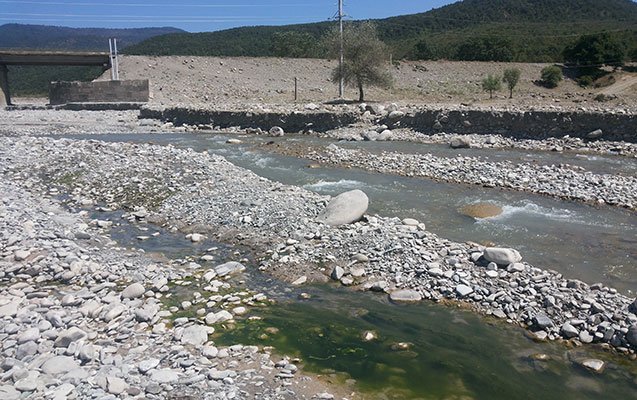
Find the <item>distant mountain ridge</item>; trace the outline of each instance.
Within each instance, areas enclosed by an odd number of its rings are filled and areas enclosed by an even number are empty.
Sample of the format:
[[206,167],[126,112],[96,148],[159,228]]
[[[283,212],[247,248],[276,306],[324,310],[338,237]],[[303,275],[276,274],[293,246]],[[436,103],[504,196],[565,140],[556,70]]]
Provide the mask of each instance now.
[[[389,44],[395,57],[413,56],[416,50],[426,48],[427,58],[463,59],[459,50],[463,44],[481,38],[497,39],[510,48],[511,60],[528,62],[561,61],[562,49],[580,35],[595,32],[610,31],[622,41],[629,50],[637,49],[637,4],[629,0],[465,0],[423,13],[407,15],[375,20],[382,40]],[[239,28],[207,33],[180,33],[155,37],[128,48],[126,52],[130,54],[151,55],[251,56],[289,56],[275,50],[287,47],[272,44],[283,37],[287,40],[296,41],[316,42],[334,23],[321,22],[317,23],[282,26],[260,26]],[[307,42],[303,47],[308,57],[319,57],[323,55],[317,46],[307,48]]]
[[108,38],[118,38],[118,48],[124,48],[159,35],[181,33],[186,32],[180,29],[169,27],[122,29],[84,28],[75,28],[40,25],[12,24],[0,25],[0,49],[28,49],[51,50],[84,51],[108,51]]

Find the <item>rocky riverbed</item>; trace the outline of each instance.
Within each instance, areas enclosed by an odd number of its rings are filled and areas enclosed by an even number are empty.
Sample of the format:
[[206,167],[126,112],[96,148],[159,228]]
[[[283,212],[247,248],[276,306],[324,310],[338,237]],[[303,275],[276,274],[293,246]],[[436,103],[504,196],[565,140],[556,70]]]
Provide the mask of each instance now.
[[363,150],[342,148],[335,144],[324,146],[286,145],[268,146],[274,151],[284,154],[305,158],[322,164],[356,168],[388,174],[393,174],[411,177],[421,177],[455,183],[473,184],[488,187],[496,187],[542,194],[560,198],[578,200],[592,203],[613,205],[633,209],[637,204],[637,178],[630,176],[593,174],[567,165],[548,165],[540,166],[528,163],[496,162],[485,161],[475,157],[461,156],[450,158],[441,157],[430,154],[406,154],[393,152],[371,153]]
[[[297,373],[298,367],[292,360],[273,356],[269,350],[239,344],[218,348],[208,337],[223,324],[230,324],[252,308],[268,304],[267,296],[228,284],[227,279],[245,268],[238,262],[221,263],[213,255],[191,256],[177,260],[157,259],[138,251],[121,247],[108,236],[111,227],[120,221],[92,219],[87,211],[70,211],[58,199],[71,182],[55,182],[33,170],[23,169],[19,160],[27,161],[26,153],[14,147],[15,139],[4,139],[0,153],[0,311],[0,398],[7,400],[26,398],[70,399],[77,398],[132,398],[263,399],[334,398],[335,391],[320,381]],[[42,150],[75,148],[81,152],[94,152],[85,144],[67,142],[63,145],[50,140],[27,141],[22,144],[39,142]],[[142,207],[124,216],[133,223],[143,224],[148,214]],[[187,296],[175,297],[181,287],[192,287]],[[74,204],[93,205],[86,196]],[[201,237],[189,236],[193,243]],[[127,200],[126,205],[133,205],[135,200]],[[213,260],[212,266],[201,266]]]
[[[428,300],[458,302],[485,314],[527,327],[535,339],[568,340],[571,344],[592,343],[634,357],[637,344],[637,318],[634,300],[600,284],[588,284],[524,263],[524,256],[511,249],[488,248],[472,243],[456,243],[440,238],[426,230],[426,222],[366,215],[361,221],[333,227],[317,221],[330,199],[299,188],[272,182],[231,164],[219,156],[160,146],[22,137],[0,139],[0,156],[3,178],[33,192],[49,192],[53,188],[69,195],[70,202],[75,205],[101,203],[113,208],[148,210],[147,219],[185,233],[222,238],[227,241],[249,244],[258,249],[261,270],[297,284],[333,278],[345,285],[387,293],[396,301],[415,301]],[[198,326],[206,320],[203,314],[196,320]]]

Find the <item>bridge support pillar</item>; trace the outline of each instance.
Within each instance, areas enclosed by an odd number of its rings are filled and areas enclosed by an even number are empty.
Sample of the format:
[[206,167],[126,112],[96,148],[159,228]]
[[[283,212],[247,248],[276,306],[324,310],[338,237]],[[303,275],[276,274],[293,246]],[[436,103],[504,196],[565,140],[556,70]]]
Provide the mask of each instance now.
[[7,105],[12,105],[11,100],[9,85],[8,72],[8,67],[5,65],[0,65],[0,107],[9,106]]

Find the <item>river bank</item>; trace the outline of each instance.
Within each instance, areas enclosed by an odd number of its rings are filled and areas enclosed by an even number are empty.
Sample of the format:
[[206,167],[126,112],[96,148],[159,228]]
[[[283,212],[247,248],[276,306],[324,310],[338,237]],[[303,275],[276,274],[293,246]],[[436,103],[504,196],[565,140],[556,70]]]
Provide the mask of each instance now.
[[[0,316],[3,323],[0,333],[1,363],[0,392],[2,399],[37,398],[175,398],[224,399],[262,398],[266,399],[333,398],[344,390],[297,373],[296,364],[271,354],[271,349],[237,344],[217,347],[208,337],[223,323],[228,324],[251,308],[268,303],[267,297],[226,282],[229,272],[202,266],[198,254],[192,253],[181,259],[160,258],[113,242],[110,233],[112,228],[121,224],[118,219],[94,219],[86,206],[70,211],[57,199],[61,194],[58,185],[34,186],[29,173],[17,175],[4,150],[0,158],[0,167],[3,177],[0,187]],[[174,301],[175,290],[186,285],[202,287],[186,301]],[[215,259],[217,267],[225,260],[241,259],[242,255],[211,250],[205,255]],[[144,210],[125,216],[148,230]]]
[[251,243],[264,249],[260,268],[291,282],[304,277],[309,281],[325,280],[337,266],[344,270],[339,278],[344,284],[388,292],[407,291],[416,298],[459,301],[481,312],[530,328],[538,339],[567,339],[581,343],[597,343],[627,354],[634,354],[637,316],[628,308],[633,301],[609,287],[566,279],[557,273],[534,267],[517,259],[502,266],[484,263],[485,248],[472,243],[456,243],[437,237],[426,230],[426,226],[415,221],[369,216],[364,221],[338,228],[332,228],[316,222],[315,218],[327,204],[328,198],[297,188],[274,183],[232,165],[219,156],[168,147],[87,141],[57,140],[27,137],[0,140],[7,168],[5,174],[22,176],[27,185],[56,184],[66,186],[77,204],[99,200],[112,208],[144,207],[152,212],[150,218],[184,232],[214,235],[240,243]]

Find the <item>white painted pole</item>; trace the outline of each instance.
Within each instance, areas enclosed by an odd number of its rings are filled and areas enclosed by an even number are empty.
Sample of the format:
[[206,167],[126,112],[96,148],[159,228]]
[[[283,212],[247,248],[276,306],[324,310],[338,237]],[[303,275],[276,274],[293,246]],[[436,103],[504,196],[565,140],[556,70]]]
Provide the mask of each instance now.
[[119,67],[118,58],[117,39],[115,38],[113,39],[114,45],[114,52],[115,64],[115,80],[119,80]]
[[111,80],[115,80],[115,70],[113,52],[113,45],[112,40],[113,39],[109,38],[109,54],[111,70]]
[[344,80],[343,76],[344,56],[344,46],[343,42],[344,38],[343,29],[343,0],[339,0],[339,8],[338,12],[339,26],[340,40],[339,69],[340,73],[339,88],[339,98],[343,99],[344,93]]

